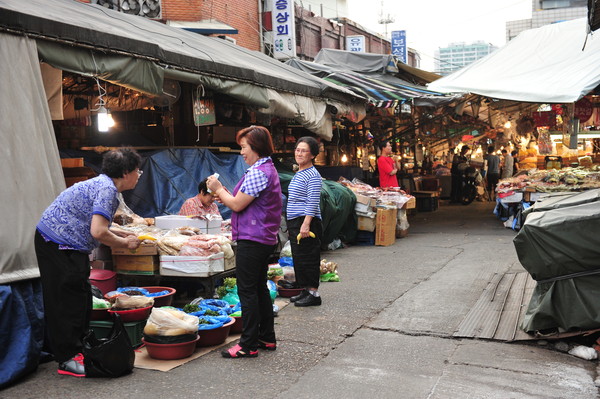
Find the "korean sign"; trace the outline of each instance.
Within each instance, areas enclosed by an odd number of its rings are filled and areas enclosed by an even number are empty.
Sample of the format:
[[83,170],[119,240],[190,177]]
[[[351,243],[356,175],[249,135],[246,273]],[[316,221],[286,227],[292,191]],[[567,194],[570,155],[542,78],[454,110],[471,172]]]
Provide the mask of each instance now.
[[365,36],[363,35],[348,35],[350,36],[346,36],[346,48],[348,51],[355,52],[365,52]]
[[294,12],[294,0],[273,0],[272,18],[274,57],[277,59],[286,59],[296,57],[295,29]]
[[406,64],[407,62],[407,52],[406,37],[406,33],[405,29],[400,31],[391,31],[391,40],[392,54],[396,56],[401,61]]

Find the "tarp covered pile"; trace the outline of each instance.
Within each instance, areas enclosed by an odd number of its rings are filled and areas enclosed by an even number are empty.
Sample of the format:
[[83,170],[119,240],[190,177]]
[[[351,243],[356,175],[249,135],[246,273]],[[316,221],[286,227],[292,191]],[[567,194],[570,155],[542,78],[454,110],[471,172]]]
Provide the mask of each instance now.
[[514,239],[514,243],[520,262],[537,283],[521,327],[527,332],[541,331],[555,329],[562,331],[600,328],[600,239],[600,190],[591,190],[569,196],[554,197],[540,203],[529,213],[523,226]]

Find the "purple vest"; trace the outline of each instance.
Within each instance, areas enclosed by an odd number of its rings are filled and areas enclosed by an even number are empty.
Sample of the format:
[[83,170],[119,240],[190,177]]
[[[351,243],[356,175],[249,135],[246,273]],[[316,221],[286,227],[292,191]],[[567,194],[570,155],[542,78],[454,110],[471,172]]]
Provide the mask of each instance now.
[[[282,201],[279,177],[271,159],[256,168],[265,173],[268,179],[268,185],[245,209],[240,212],[232,212],[231,222],[232,228],[232,240],[249,240],[268,245],[273,245],[277,243],[277,236],[281,221],[282,209]],[[236,195],[245,179],[246,174],[237,184],[233,192],[233,196]]]

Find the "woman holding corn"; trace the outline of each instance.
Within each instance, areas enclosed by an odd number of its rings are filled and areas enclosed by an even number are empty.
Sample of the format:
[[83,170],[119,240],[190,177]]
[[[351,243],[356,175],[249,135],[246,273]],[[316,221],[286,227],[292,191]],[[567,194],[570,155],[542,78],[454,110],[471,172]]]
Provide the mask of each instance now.
[[320,251],[322,232],[320,205],[320,198],[322,183],[322,177],[313,165],[313,160],[319,153],[319,146],[317,141],[312,137],[305,136],[298,139],[295,151],[295,160],[300,168],[291,181],[288,188],[288,197],[286,214],[297,285],[305,289],[299,294],[290,299],[295,305],[300,307],[321,305],[322,300],[318,291],[320,279]]

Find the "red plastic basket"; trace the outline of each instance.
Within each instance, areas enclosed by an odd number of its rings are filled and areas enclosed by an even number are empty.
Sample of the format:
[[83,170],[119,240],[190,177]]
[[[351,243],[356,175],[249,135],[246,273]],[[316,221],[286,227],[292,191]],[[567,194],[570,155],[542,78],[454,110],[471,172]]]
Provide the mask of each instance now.
[[162,344],[147,342],[142,337],[142,341],[145,345],[148,355],[152,358],[162,360],[169,360],[180,359],[188,357],[194,353],[197,343],[200,339],[199,335],[195,340],[187,342],[171,344]]
[[120,315],[122,322],[131,322],[144,320],[148,318],[150,314],[153,307],[149,305],[148,307],[136,309],[126,310],[108,310],[108,313],[115,313]]

